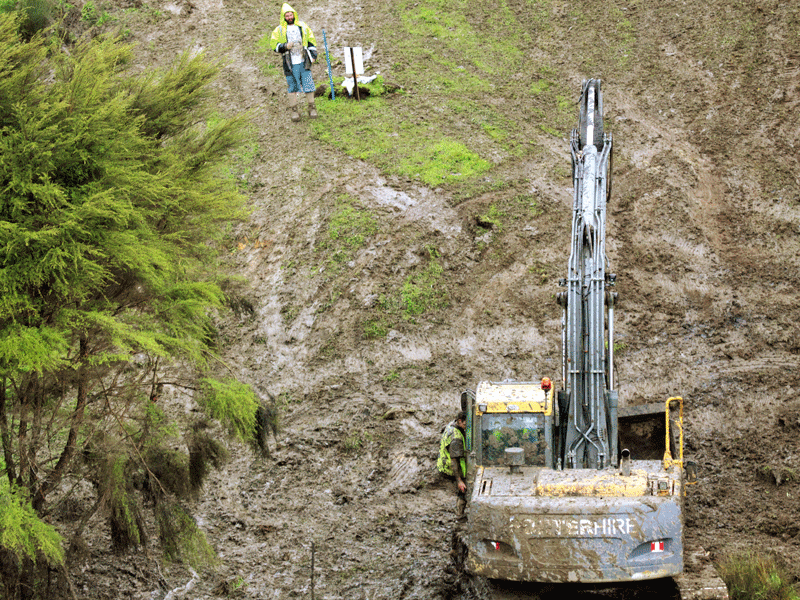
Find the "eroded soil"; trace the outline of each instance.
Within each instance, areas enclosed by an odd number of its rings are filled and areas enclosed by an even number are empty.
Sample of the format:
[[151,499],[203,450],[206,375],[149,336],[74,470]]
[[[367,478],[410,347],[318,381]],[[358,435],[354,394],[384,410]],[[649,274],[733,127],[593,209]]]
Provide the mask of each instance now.
[[[392,178],[311,138],[306,121],[293,126],[286,116],[283,78],[262,66],[273,58],[256,52],[257,40],[276,24],[278,5],[247,0],[196,0],[158,6],[169,18],[133,28],[139,69],[162,65],[190,46],[227,58],[218,87],[224,107],[253,111],[260,150],[252,170],[252,220],[240,229],[230,268],[249,280],[237,293],[252,307],[219,324],[226,359],[239,377],[279,396],[282,429],[271,459],[259,459],[246,448],[234,448],[234,459],[212,478],[193,510],[223,562],[218,570],[195,577],[183,566],[158,566],[155,554],[112,557],[102,522],[95,523],[87,557],[75,557],[69,569],[79,598],[310,598],[447,598],[456,592],[449,553],[453,498],[434,475],[439,431],[457,407],[458,392],[484,379],[559,377],[560,312],[553,298],[567,261],[571,197],[567,140],[537,131],[521,95],[492,100],[510,104],[547,152],[507,163],[542,207],[538,218],[509,224],[491,253],[479,241],[474,217],[498,198],[492,192],[459,203],[412,180]],[[735,549],[752,548],[779,556],[793,577],[800,577],[800,457],[796,440],[800,430],[799,336],[800,220],[796,116],[800,102],[800,57],[797,53],[798,7],[770,0],[748,9],[748,24],[725,22],[727,1],[639,2],[616,6],[635,22],[636,45],[627,71],[604,83],[607,121],[617,144],[608,249],[619,292],[617,378],[622,402],[654,402],[676,394],[687,399],[687,452],[702,468],[687,503],[688,538],[701,542],[715,561]],[[445,272],[451,307],[432,318],[398,325],[383,339],[364,340],[362,324],[384,283],[423,260],[427,244],[436,244]],[[296,5],[303,19],[334,48],[350,44],[370,48],[370,64],[391,80],[395,60],[378,36],[399,20],[391,2],[330,0]],[[341,295],[322,277],[309,277],[291,265],[311,263],[335,195],[345,192],[381,218],[382,230],[348,265],[353,277]],[[542,48],[531,24],[531,52],[558,54],[576,95],[591,66],[569,51],[569,5],[555,2],[549,17],[560,31]],[[752,45],[728,47],[719,29],[750,26]],[[719,45],[718,59],[711,64],[700,50],[710,43]],[[536,3],[508,2],[520,20]],[[562,176],[553,176],[550,166],[562,164]],[[317,65],[318,84],[327,78]]]

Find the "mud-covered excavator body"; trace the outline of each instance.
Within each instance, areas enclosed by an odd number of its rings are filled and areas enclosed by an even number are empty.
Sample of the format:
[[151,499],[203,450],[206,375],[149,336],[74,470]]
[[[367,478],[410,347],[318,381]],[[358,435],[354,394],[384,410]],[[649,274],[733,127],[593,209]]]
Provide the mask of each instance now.
[[557,392],[539,382],[481,382],[474,391],[462,393],[462,408],[468,412],[467,439],[470,493],[464,537],[467,549],[466,567],[469,572],[494,579],[540,582],[609,583],[670,577],[683,571],[683,500],[685,483],[682,447],[682,399],[674,399],[645,407],[620,408],[613,378],[615,275],[607,273],[605,246],[606,205],[611,189],[612,138],[603,131],[601,81],[588,79],[582,87],[579,126],[572,134],[571,147],[574,188],[572,244],[567,277],[560,284],[566,289],[557,296],[562,309],[562,389]]
[[[680,461],[668,459],[632,460],[626,451],[618,464],[604,468],[557,468],[558,453],[553,452],[561,434],[556,424],[559,414],[553,391],[546,392],[538,382],[481,382],[467,405],[471,416],[467,446],[471,447],[469,477],[473,483],[466,527],[467,570],[489,578],[519,581],[603,583],[671,577],[683,570],[683,519],[682,515],[683,475]],[[660,449],[664,452],[667,439],[674,437],[665,433]],[[660,418],[668,418],[662,410]]]

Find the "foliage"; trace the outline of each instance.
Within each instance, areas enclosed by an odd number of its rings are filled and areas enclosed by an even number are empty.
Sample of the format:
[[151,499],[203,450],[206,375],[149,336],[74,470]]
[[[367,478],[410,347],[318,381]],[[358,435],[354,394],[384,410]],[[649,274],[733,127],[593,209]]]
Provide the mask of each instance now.
[[87,0],[84,4],[81,10],[81,20],[90,24],[91,25],[101,25],[112,19],[107,11],[103,9],[98,9],[93,0]]
[[800,596],[782,572],[773,558],[760,555],[752,551],[745,551],[726,557],[719,566],[721,575],[727,586],[731,600],[798,600]]
[[198,493],[210,470],[210,466],[217,468],[221,467],[229,458],[229,453],[223,444],[209,435],[196,431],[191,437],[189,443],[189,480],[190,488],[194,495]]
[[112,545],[115,551],[122,551],[132,546],[144,545],[147,539],[142,516],[131,478],[133,464],[126,455],[104,455],[101,465],[103,470],[98,478],[99,488],[98,492],[102,500],[103,506],[109,516],[109,523],[111,530]]
[[256,410],[256,421],[253,448],[264,457],[270,457],[269,442],[268,438],[270,431],[277,442],[277,436],[280,428],[279,415],[276,404],[276,399],[271,394],[267,393],[270,402],[262,402]]
[[207,378],[202,380],[202,394],[199,401],[211,417],[220,421],[227,426],[232,435],[243,441],[253,439],[256,426],[256,412],[259,402],[250,386],[233,379],[217,380]]
[[13,13],[17,19],[17,28],[21,35],[27,39],[46,28],[63,17],[69,7],[60,2],[52,0],[0,0],[0,13]]
[[[33,512],[5,511],[16,519],[7,532],[27,530],[27,538],[3,537],[0,550],[30,556],[29,539],[48,560],[60,560],[57,541],[34,515],[47,509],[48,497],[68,471],[92,479],[99,492],[98,507],[108,519],[116,549],[144,544],[141,491],[147,492],[165,527],[173,527],[192,550],[167,550],[170,555],[207,561],[207,550],[197,538],[203,535],[172,505],[198,488],[202,478],[191,478],[186,451],[176,452],[178,431],[161,413],[159,402],[165,376],[176,393],[193,390],[201,373],[207,409],[242,439],[252,438],[254,395],[244,384],[215,380],[207,370],[213,359],[211,311],[222,307],[224,299],[215,275],[226,225],[244,216],[244,201],[231,174],[230,157],[245,139],[247,115],[227,118],[214,114],[209,89],[220,68],[200,54],[183,54],[169,68],[136,77],[126,74],[132,48],[101,36],[63,51],[40,36],[23,39],[13,14],[0,14],[0,221],[0,425],[4,480],[16,490],[8,498],[31,498]],[[206,444],[201,459],[218,466],[224,454],[217,446]],[[169,367],[181,360],[180,371]]]
[[166,502],[158,505],[156,512],[156,520],[159,527],[161,544],[166,559],[175,562],[187,562],[194,565],[207,567],[214,566],[218,561],[214,551],[188,511],[177,502]]
[[65,558],[61,537],[52,525],[42,522],[28,499],[27,491],[11,484],[4,480],[0,480],[0,564],[4,565],[0,579],[0,596],[9,599],[17,597],[27,589],[34,587],[31,582],[41,583],[49,580],[49,571],[54,567],[63,566]]
[[61,537],[54,527],[40,520],[27,498],[24,490],[9,485],[7,481],[0,480],[0,548],[11,553],[17,560],[30,559],[34,561],[41,559],[53,564],[63,563],[64,557]]

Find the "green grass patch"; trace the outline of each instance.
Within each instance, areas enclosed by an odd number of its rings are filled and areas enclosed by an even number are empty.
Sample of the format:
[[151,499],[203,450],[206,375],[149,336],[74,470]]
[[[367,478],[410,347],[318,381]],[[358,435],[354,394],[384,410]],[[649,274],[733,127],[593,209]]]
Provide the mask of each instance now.
[[535,277],[537,285],[541,285],[546,284],[551,278],[551,269],[544,263],[536,259],[533,264],[528,267],[528,272]]
[[539,129],[550,135],[563,138],[574,126],[577,113],[577,97],[574,89],[570,89],[565,86],[563,75],[556,70],[546,65],[540,65],[537,71],[538,78],[531,83],[527,89],[527,95],[530,99],[529,111]]
[[[487,95],[501,94],[518,71],[526,69],[527,51],[533,45],[530,34],[521,24],[514,11],[521,8],[504,0],[492,5],[477,5],[466,0],[408,2],[400,1],[392,12],[397,18],[383,31],[385,43],[393,48],[392,83],[399,83],[404,95],[380,96],[385,90],[378,89],[360,103],[338,98],[335,103],[323,97],[316,102],[322,118],[310,124],[314,136],[354,157],[370,162],[388,174],[414,179],[430,187],[443,186],[469,197],[477,182],[495,166],[488,156],[503,156],[499,149],[518,157],[529,142],[519,126],[517,115],[504,115],[505,105],[498,109],[486,103]],[[532,2],[531,11],[549,13],[550,0]]]
[[416,3],[409,0],[400,4],[403,27],[396,40],[400,54],[418,55],[418,48],[429,49],[424,59],[407,62],[403,66],[414,74],[416,80],[435,89],[441,87],[443,73],[454,68],[461,68],[470,81],[470,87],[485,86],[504,69],[521,64],[524,58],[523,49],[526,33],[513,12],[504,0],[495,3],[482,5],[466,0],[455,0],[449,3],[438,0],[424,0]]
[[488,227],[495,229],[498,233],[503,231],[503,224],[502,219],[506,216],[504,212],[499,209],[496,204],[492,204],[486,212],[479,217],[478,221],[481,226],[485,228]]
[[343,264],[352,260],[358,250],[364,246],[368,238],[379,231],[377,218],[371,213],[356,206],[355,200],[346,194],[338,196],[334,211],[329,218],[326,234],[323,240],[317,245],[316,250],[325,253],[327,257],[325,261],[326,267],[336,272]]
[[[636,20],[638,13],[632,9],[633,3],[612,2],[601,5],[570,4],[569,18],[573,25],[573,30],[594,30],[604,32],[600,35],[569,35],[569,30],[561,31],[562,39],[567,39],[571,42],[570,49],[572,56],[580,57],[583,71],[589,76],[599,76],[609,80],[612,74],[630,70],[632,63],[636,62],[637,28],[642,25]],[[674,18],[674,9],[664,9],[664,18]]]
[[383,319],[374,319],[376,320],[371,320],[364,324],[363,331],[364,338],[369,339],[381,339],[387,337],[390,325]]
[[551,82],[545,79],[540,79],[533,82],[530,87],[530,91],[534,96],[538,96],[543,94],[549,90],[551,86]]
[[515,204],[524,211],[525,216],[532,217],[539,217],[543,212],[542,208],[539,202],[535,197],[528,194],[518,194],[512,199],[512,203]]
[[719,565],[720,573],[728,588],[731,600],[798,600],[798,593],[788,580],[773,558],[760,555],[752,551],[745,551],[726,557]]
[[395,102],[391,104],[384,98],[370,98],[361,101],[318,99],[316,105],[322,117],[311,124],[313,133],[320,141],[332,144],[352,156],[371,162],[387,173],[419,180],[430,187],[476,177],[489,170],[492,165],[463,143],[445,136],[436,122],[418,120],[413,117],[404,118],[402,104]]
[[438,259],[438,252],[432,248],[428,248],[429,260],[425,266],[413,273],[408,275],[396,291],[381,295],[378,302],[378,308],[387,315],[394,316],[410,321],[428,312],[444,308],[448,305],[448,296],[443,279],[443,269]]
[[437,258],[437,254],[429,250],[431,255],[428,264],[422,271],[407,278],[401,289],[401,295],[405,318],[411,318],[432,310],[443,308],[447,305],[447,293],[442,284],[443,269]]
[[419,179],[430,186],[435,186],[464,178],[472,178],[489,170],[491,166],[489,162],[481,158],[460,142],[448,139],[441,139],[433,143],[429,143],[401,160],[398,167],[399,174]]
[[452,198],[452,205],[456,206],[462,202],[474,197],[493,192],[499,192],[509,187],[511,183],[505,179],[495,178],[488,178],[474,179],[465,183],[453,191]]
[[368,443],[372,442],[372,434],[366,431],[355,431],[355,430],[348,433],[343,440],[344,449],[348,451],[356,451],[360,449]]

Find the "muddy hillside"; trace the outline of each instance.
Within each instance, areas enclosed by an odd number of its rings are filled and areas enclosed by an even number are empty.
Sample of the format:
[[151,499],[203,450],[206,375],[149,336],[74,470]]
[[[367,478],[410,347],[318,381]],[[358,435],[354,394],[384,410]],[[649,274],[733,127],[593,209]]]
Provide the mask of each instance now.
[[[384,92],[357,109],[349,99],[317,100],[320,119],[290,122],[278,58],[259,42],[277,23],[280,4],[248,0],[159,0],[103,5],[123,31],[136,45],[136,71],[166,65],[188,47],[226,61],[216,85],[220,112],[251,111],[253,127],[245,184],[253,212],[231,232],[228,268],[243,280],[228,289],[231,311],[219,317],[219,345],[235,376],[276,397],[282,426],[268,460],[233,445],[233,458],[207,485],[193,512],[222,560],[218,570],[194,574],[181,565],[158,564],[158,553],[110,556],[107,531],[98,519],[87,555],[69,566],[75,588],[83,598],[277,598],[431,599],[452,597],[449,549],[453,499],[434,474],[440,429],[457,410],[459,393],[483,380],[560,378],[560,309],[554,299],[567,266],[572,195],[568,141],[583,78],[602,78],[607,126],[616,143],[607,248],[619,291],[617,373],[621,403],[637,404],[679,395],[686,399],[687,452],[701,468],[688,502],[688,537],[703,544],[715,561],[741,547],[773,553],[800,578],[800,455],[796,441],[800,431],[800,186],[798,158],[800,139],[800,5],[792,2],[711,0],[654,1],[470,0],[298,0],[292,5],[331,51],[333,79],[341,82],[343,47],[362,46],[368,75],[382,76]],[[425,169],[455,147],[473,157],[438,174]],[[178,415],[192,411],[192,401],[167,388]],[[318,86],[329,82],[324,58],[312,69]]]

